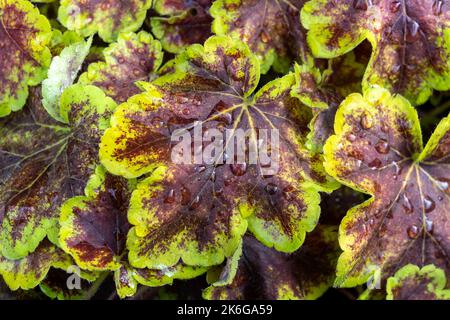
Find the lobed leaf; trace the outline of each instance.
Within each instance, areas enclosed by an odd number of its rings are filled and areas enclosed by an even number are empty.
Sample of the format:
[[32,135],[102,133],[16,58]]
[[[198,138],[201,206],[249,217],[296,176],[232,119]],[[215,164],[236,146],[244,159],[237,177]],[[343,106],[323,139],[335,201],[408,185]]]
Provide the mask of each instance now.
[[362,97],[359,93],[348,96],[338,109],[335,122],[335,135],[329,138],[324,148],[325,156],[325,167],[328,173],[344,184],[356,190],[369,194],[372,198],[349,210],[340,227],[340,244],[344,252],[338,261],[336,285],[349,287],[361,284],[373,277],[383,285],[386,278],[392,275],[400,268],[409,263],[419,265],[434,264],[446,272],[450,271],[449,259],[450,251],[450,228],[449,210],[450,202],[449,185],[450,179],[448,167],[450,117],[443,119],[436,129],[425,148],[422,147],[422,136],[417,113],[407,100],[398,95],[391,95],[387,90],[377,87],[372,87]]
[[[323,174],[321,156],[312,156],[303,146],[308,130],[307,126],[311,118],[310,109],[291,96],[291,90],[295,82],[294,74],[290,74],[266,85],[258,93],[253,94],[259,79],[259,62],[246,45],[227,37],[216,36],[209,39],[204,46],[193,45],[163,69],[167,72],[151,84],[140,84],[147,91],[133,97],[119,107],[111,120],[112,126],[103,136],[100,149],[100,159],[109,172],[131,178],[152,172],[150,176],[139,183],[131,198],[128,220],[134,225],[128,236],[129,259],[132,265],[139,268],[161,269],[173,266],[180,261],[188,265],[205,267],[218,264],[235,251],[247,227],[264,243],[281,251],[292,252],[302,245],[305,234],[313,229],[318,219],[320,198],[318,191],[330,191],[336,186]],[[191,136],[193,124],[199,120],[207,128],[251,130],[252,136],[249,143],[255,144],[256,130],[279,128],[281,142],[277,148],[280,155],[279,172],[273,175],[262,175],[261,164],[177,164],[170,161],[174,143],[170,141],[173,130],[186,128]]]
[[33,6],[29,1],[23,0],[2,0],[0,3],[0,68],[2,71],[0,75],[0,117],[6,116],[12,112],[20,110],[25,104],[28,94],[28,87],[38,85],[46,76],[47,69],[50,64],[51,56],[48,46],[52,36],[51,27],[46,17],[40,14],[38,9]]
[[91,84],[100,88],[109,96],[119,103],[125,102],[130,97],[140,92],[139,88],[135,84],[136,81],[145,81],[152,80],[155,76],[162,62],[163,56],[160,43],[144,30],[137,34],[131,33],[120,33],[117,43],[112,44],[104,51],[105,61],[94,63],[89,65],[88,71],[80,76],[79,83],[86,84]]
[[62,0],[58,12],[58,19],[67,29],[75,31],[84,37],[91,36],[98,32],[99,36],[106,42],[110,43],[116,41],[120,32],[133,32],[139,29],[143,24],[147,11],[151,6],[152,0],[108,0],[104,1],[92,0]]
[[106,97],[100,89],[92,86],[74,85],[65,90],[61,97],[61,117],[67,125],[54,121],[40,104],[41,98],[37,90],[30,98],[26,107],[23,111],[3,120],[0,127],[0,232],[1,254],[9,259],[20,259],[32,252],[47,235],[53,243],[58,243],[58,223],[61,204],[70,197],[83,194],[83,190],[98,161],[98,145],[100,137],[109,124],[109,118],[116,105],[111,99]]
[[[20,259],[9,259],[3,256],[0,256],[0,273],[11,290],[24,289],[26,290],[31,289],[39,285],[46,276],[51,268],[56,268],[64,270],[73,265],[73,261],[70,257],[57,247],[49,242],[48,240],[44,240],[36,249],[36,250],[29,255]],[[95,280],[95,275],[93,274],[85,273],[79,274],[90,280]]]
[[339,255],[339,248],[337,240],[337,231],[335,227],[319,226],[312,233],[308,235],[304,244],[299,250],[291,254],[284,254],[265,246],[249,235],[244,238],[243,253],[234,256],[231,263],[238,264],[234,266],[226,266],[219,277],[220,278],[204,291],[203,296],[207,299],[219,299],[234,300],[238,299],[253,300],[267,299],[271,300],[280,299],[284,300],[293,299],[309,300],[318,298],[332,285],[334,278],[334,273],[337,259]]
[[253,0],[217,0],[211,8],[211,14],[214,18],[212,29],[217,35],[227,35],[245,42],[256,55],[261,62],[261,73],[266,73],[273,64],[275,71],[283,73],[287,72],[293,60],[305,62],[310,62],[310,52],[306,40],[306,32],[300,22],[300,11],[306,0],[269,0],[265,1]]
[[447,279],[445,273],[442,269],[437,268],[433,265],[424,266],[421,270],[418,266],[412,265],[408,265],[397,271],[394,276],[389,278],[387,282],[387,300],[450,300],[450,290],[446,288]]
[[169,52],[174,53],[178,53],[183,49],[192,44],[200,43],[204,43],[211,34],[211,30],[212,18],[209,13],[209,9],[213,0],[154,0],[154,4],[153,8],[159,16],[150,17],[150,24],[152,29],[152,33],[160,40],[164,49]]
[[80,70],[85,59],[89,52],[92,42],[92,37],[87,42],[81,41],[70,45],[62,50],[60,55],[53,58],[52,62],[49,69],[49,76],[42,84],[42,93],[43,97],[42,104],[49,114],[57,121],[64,122],[60,114],[60,97],[64,90],[73,84]]
[[114,279],[119,297],[124,298],[135,294],[139,283],[149,286],[160,286],[172,283],[174,279],[190,279],[206,272],[205,268],[188,267],[181,264],[163,270],[137,269],[130,266],[127,260],[126,237],[130,227],[127,217],[127,213],[131,192],[134,188],[136,183],[134,179],[128,181],[121,177],[111,175],[100,165],[91,177],[85,190],[86,195],[72,198],[64,203],[61,210],[60,225],[60,243],[63,249],[73,257],[79,267],[87,270],[102,271],[114,270]]
[[371,59],[364,78],[363,85],[364,90],[370,90],[371,85],[379,85],[386,88],[392,92],[401,94],[413,103],[418,105],[426,102],[431,95],[433,90],[450,90],[450,3],[432,0],[411,0],[395,1],[373,0],[345,0],[341,1],[313,0],[304,5],[301,15],[303,25],[309,30],[307,39],[312,51],[317,57],[326,58],[333,58],[344,54],[352,50],[365,39],[369,40],[373,48]]

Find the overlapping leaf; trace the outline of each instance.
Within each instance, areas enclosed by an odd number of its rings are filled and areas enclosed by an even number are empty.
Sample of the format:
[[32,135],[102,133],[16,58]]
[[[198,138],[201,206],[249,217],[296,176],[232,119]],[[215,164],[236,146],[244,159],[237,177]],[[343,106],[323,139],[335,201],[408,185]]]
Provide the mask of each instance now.
[[49,76],[42,84],[42,93],[43,99],[42,104],[49,114],[57,121],[64,122],[60,114],[60,106],[59,104],[61,95],[64,91],[67,88],[73,84],[80,70],[85,59],[89,52],[92,42],[92,37],[87,41],[81,41],[70,45],[62,50],[60,55],[53,58],[49,71]]
[[387,284],[388,300],[450,300],[450,290],[446,289],[447,278],[444,271],[432,265],[425,266],[421,269],[414,265],[407,265],[398,271],[393,277],[389,278]]
[[46,112],[40,103],[41,99],[38,88],[30,98],[26,107],[22,112],[3,120],[0,126],[0,237],[2,255],[10,259],[19,259],[34,251],[42,239],[46,236],[56,244],[58,240],[58,222],[61,204],[68,198],[82,194],[89,177],[93,172],[98,159],[98,144],[101,136],[109,123],[109,118],[116,105],[111,99],[106,97],[100,89],[92,86],[74,85],[65,90],[61,98],[61,108],[60,115],[67,125],[54,121]]
[[434,264],[448,273],[450,272],[450,195],[449,156],[450,118],[445,118],[437,127],[425,148],[422,147],[422,137],[417,113],[407,100],[400,96],[392,96],[387,90],[376,87],[366,91],[364,97],[359,94],[350,95],[339,107],[335,122],[335,135],[328,140],[325,146],[325,166],[328,172],[344,184],[372,196],[369,200],[351,209],[341,224],[340,235],[340,244],[344,252],[340,258],[337,269],[338,275],[336,286],[354,286],[363,283],[373,276],[383,285],[386,278],[408,263],[423,266],[429,264]]
[[163,56],[160,43],[152,38],[152,36],[144,31],[142,31],[137,34],[131,33],[123,33],[119,35],[118,42],[111,45],[104,52],[105,58],[105,62],[100,62],[89,65],[88,71],[80,76],[79,83],[88,84],[92,84],[100,88],[109,96],[119,103],[124,102],[130,97],[140,92],[139,88],[135,84],[136,81],[148,81],[155,77],[157,71],[161,64]]
[[368,39],[373,47],[372,57],[365,75],[363,85],[364,89],[369,89],[371,85],[379,85],[387,88],[392,92],[402,94],[414,104],[423,104],[430,96],[433,89],[440,90],[449,90],[450,83],[450,5],[447,1],[435,0],[409,0],[395,1],[373,0],[344,0],[340,1],[320,0],[312,0],[305,5],[302,11],[302,23],[308,30],[308,42],[314,54],[319,57],[330,58],[341,55],[351,50],[364,40]]
[[[13,260],[0,256],[0,273],[11,290],[24,289],[30,289],[36,287],[44,279],[51,267],[65,270],[74,264],[70,256],[65,253],[47,240],[46,241],[41,242],[34,252],[24,258]],[[83,273],[83,276],[91,281],[95,279],[95,274]]]
[[146,15],[147,10],[151,7],[152,0],[108,0],[104,1],[92,0],[61,0],[58,16],[59,21],[69,30],[73,30],[85,37],[90,36],[98,32],[99,36],[106,42],[112,42],[116,41],[120,32],[133,32],[141,27]]
[[266,0],[262,1],[258,0],[217,0],[211,8],[211,14],[214,18],[213,27],[213,31],[219,35],[228,35],[247,43],[252,51],[256,53],[261,62],[261,72],[266,73],[272,65],[278,72],[286,72],[289,68],[293,59],[294,60],[306,62],[310,60],[310,52],[306,42],[306,32],[303,28],[300,22],[300,11],[306,0]]
[[[103,280],[102,278],[96,279],[91,276],[96,273],[79,272],[73,268],[75,266],[70,266],[66,269],[59,269],[53,268],[49,271],[44,279],[40,282],[39,287],[44,294],[51,299],[64,300],[86,300],[92,298],[99,286]],[[68,288],[68,282],[70,283],[69,277],[79,277],[79,288]],[[75,271],[78,273],[69,273],[66,271]]]
[[[232,255],[247,227],[265,244],[287,252],[295,251],[302,243],[306,232],[313,230],[318,218],[319,190],[330,190],[334,186],[322,172],[320,156],[312,156],[303,146],[308,130],[307,126],[311,118],[311,110],[290,95],[296,78],[291,74],[267,84],[258,93],[253,94],[259,79],[259,62],[244,43],[217,36],[209,39],[204,46],[193,45],[165,68],[166,73],[151,84],[141,84],[147,91],[131,98],[116,111],[112,119],[112,126],[102,138],[100,153],[102,162],[110,172],[130,178],[153,172],[148,178],[139,183],[132,196],[128,218],[134,226],[128,235],[129,258],[133,266],[159,269],[173,266],[181,260],[188,265],[210,266],[221,263],[225,257]],[[280,143],[272,149],[273,154],[280,154],[279,171],[275,174],[263,174],[261,163],[209,164],[176,164],[171,161],[171,150],[176,143],[171,143],[171,134],[177,129],[187,128],[189,137],[193,134],[192,125],[200,120],[204,130],[209,128],[250,130],[251,136],[248,144],[256,144],[256,129],[280,129]]]
[[60,221],[61,228],[60,233],[60,243],[63,249],[72,255],[78,265],[82,268],[88,270],[106,271],[110,270],[114,271],[114,277],[118,296],[122,298],[136,294],[138,282],[150,286],[159,286],[172,283],[174,279],[188,279],[204,273],[206,269],[186,267],[180,264],[172,268],[161,270],[137,269],[130,266],[127,261],[126,237],[130,227],[127,218],[127,212],[130,194],[136,182],[135,180],[128,181],[123,178],[106,173],[104,167],[100,166],[96,169],[96,174],[91,177],[86,188],[86,195],[71,198],[62,205]]
[[231,267],[223,270],[218,281],[204,291],[204,297],[208,299],[244,299],[248,300],[263,299],[273,300],[278,299],[302,299],[306,300],[317,299],[334,283],[336,261],[339,255],[339,248],[337,240],[337,230],[333,227],[320,226],[307,236],[305,243],[299,250],[292,254],[281,253],[265,246],[249,235],[244,238],[243,253],[234,258],[239,261],[238,266]]
[[29,2],[25,0],[2,0],[0,3],[0,71],[0,117],[6,116],[12,111],[20,110],[24,106],[28,93],[28,86],[37,85],[45,78],[48,66],[50,65],[51,55],[48,46],[52,36],[51,28],[49,23],[45,16],[41,15],[38,10]]
[[153,34],[160,39],[164,49],[169,52],[178,53],[187,46],[198,43],[203,43],[211,34],[211,30],[212,18],[209,13],[209,9],[213,0],[155,0],[153,8],[160,16],[151,17],[150,22]]

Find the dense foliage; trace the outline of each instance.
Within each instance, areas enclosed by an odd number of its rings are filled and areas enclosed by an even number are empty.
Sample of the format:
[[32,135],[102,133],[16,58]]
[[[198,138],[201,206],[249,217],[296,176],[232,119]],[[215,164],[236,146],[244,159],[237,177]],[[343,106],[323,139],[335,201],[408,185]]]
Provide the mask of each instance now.
[[[0,0],[0,299],[445,299],[450,300],[450,61],[450,2],[442,0],[39,0]],[[182,163],[174,161],[174,134],[185,131],[194,141],[198,122],[207,130],[250,132],[247,150],[261,148],[260,131],[276,130],[280,143],[268,148],[279,157],[278,170],[269,173],[262,162],[224,163]]]

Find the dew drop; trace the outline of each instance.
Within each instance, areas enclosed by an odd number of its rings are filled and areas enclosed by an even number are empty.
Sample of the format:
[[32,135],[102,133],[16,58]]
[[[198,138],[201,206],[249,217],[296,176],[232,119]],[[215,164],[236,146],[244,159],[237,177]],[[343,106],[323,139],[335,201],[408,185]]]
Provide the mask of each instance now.
[[367,233],[368,229],[366,225],[367,224],[363,224],[362,223],[363,233]]
[[214,182],[216,181],[216,173],[214,170],[211,174],[210,179],[213,183]]
[[174,191],[175,190],[171,189],[168,194],[166,198],[164,199],[164,203],[169,204],[175,203],[174,202],[175,200]]
[[214,194],[217,196],[219,196],[223,194],[223,188],[219,188],[219,189],[214,190]]
[[380,159],[376,158],[371,162],[369,163],[369,167],[373,170],[380,168],[382,165],[382,163]]
[[443,197],[442,196],[438,196],[438,200],[441,201],[443,201]]
[[271,39],[271,38],[268,34],[268,33],[263,30],[261,33],[261,39],[263,43],[268,43]]
[[376,151],[381,154],[385,154],[389,153],[390,149],[390,147],[386,140],[379,140],[375,147]]
[[435,0],[433,4],[433,11],[434,15],[438,15],[437,16],[441,14],[442,12],[443,1],[441,0]]
[[426,219],[425,222],[426,231],[429,233],[431,233],[433,230],[433,221],[428,219]]
[[439,180],[438,178],[437,184],[440,190],[445,191],[443,192],[449,193],[450,191],[449,187],[450,185],[449,180],[444,178],[440,178]]
[[351,142],[355,142],[357,138],[354,134],[350,134],[347,136],[347,140]]
[[230,167],[232,173],[236,176],[242,176],[246,173],[247,169],[247,164],[245,163],[241,164],[232,164]]
[[196,196],[194,200],[192,202],[189,208],[189,210],[194,210],[198,208],[200,204],[200,196]]
[[270,183],[266,185],[265,189],[268,194],[273,195],[277,193],[278,192],[278,188],[275,184],[271,183]]
[[419,33],[419,31],[420,27],[418,22],[412,19],[408,19],[407,24],[407,31],[406,40],[409,42],[414,42],[417,40]]
[[411,239],[415,239],[418,236],[419,232],[419,228],[416,226],[414,225],[412,226],[407,229],[407,233],[408,235]]
[[354,8],[358,10],[367,10],[371,5],[372,7],[372,0],[355,0],[353,4]]
[[433,199],[432,199],[428,196],[426,196],[423,201],[423,203],[425,210],[426,213],[430,213],[431,212],[435,209],[436,205]]
[[403,194],[403,199],[402,206],[404,209],[405,213],[410,214],[414,211],[414,209],[409,198],[408,198],[406,194]]
[[184,205],[188,205],[190,202],[191,198],[191,194],[189,190],[187,188],[183,187],[181,189],[181,204]]
[[382,122],[380,126],[381,130],[383,133],[387,133],[389,132],[389,128],[387,124],[384,122]]
[[370,129],[373,125],[373,120],[371,116],[369,114],[365,113],[362,117],[360,123],[362,128],[366,130]]
[[184,107],[182,111],[183,115],[188,116],[190,114],[190,110],[187,106],[185,109]]
[[399,10],[401,6],[401,2],[397,0],[398,1],[393,1],[390,6],[390,9],[392,13],[397,13]]
[[392,67],[392,71],[395,73],[397,73],[401,70],[402,66],[401,64],[396,64]]
[[397,162],[393,161],[392,164],[395,168],[395,175],[398,175],[396,176],[400,175],[401,171],[401,167],[399,166]]

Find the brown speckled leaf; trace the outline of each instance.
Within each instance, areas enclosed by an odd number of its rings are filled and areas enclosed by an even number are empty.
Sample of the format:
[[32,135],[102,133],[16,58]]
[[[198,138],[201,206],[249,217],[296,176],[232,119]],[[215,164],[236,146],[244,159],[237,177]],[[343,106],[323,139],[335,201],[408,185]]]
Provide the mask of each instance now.
[[[289,74],[266,85],[254,95],[259,78],[259,64],[246,45],[227,37],[216,36],[209,39],[204,46],[193,45],[168,66],[172,70],[150,84],[142,84],[145,92],[130,99],[119,108],[112,119],[113,125],[102,138],[100,158],[110,172],[132,178],[151,172],[151,176],[139,183],[130,202],[129,220],[135,226],[129,233],[130,264],[137,267],[159,268],[176,264],[180,259],[188,265],[208,266],[219,264],[234,251],[247,227],[264,243],[281,251],[292,252],[300,246],[306,233],[313,229],[318,219],[319,189],[328,191],[333,187],[321,170],[322,161],[320,156],[312,156],[303,144],[305,140],[311,115],[310,109],[291,96],[291,90],[295,81],[294,74]],[[279,129],[280,143],[271,150],[280,156],[277,173],[267,174],[261,162],[225,164],[200,162],[195,164],[173,163],[171,153],[178,141],[171,141],[171,134],[177,129],[186,128],[190,138],[194,133],[192,127],[197,120],[203,122],[203,132],[209,129],[249,131],[253,135],[248,144],[256,145],[256,132],[261,129]],[[202,147],[210,145],[206,139]]]
[[[332,284],[334,279],[336,262],[340,252],[337,240],[337,231],[336,227],[318,226],[312,233],[307,236],[305,243],[299,250],[291,254],[285,254],[266,247],[251,236],[244,237],[242,256],[238,257],[239,261],[235,277],[231,282],[225,285],[213,284],[203,292],[206,299],[225,299],[229,300],[240,299],[253,300],[258,299],[281,300],[292,299],[318,299]],[[224,270],[225,274],[231,270]]]
[[402,94],[414,104],[421,104],[427,101],[433,90],[448,90],[450,86],[450,5],[449,1],[434,0],[312,0],[305,5],[302,11],[302,23],[308,30],[308,42],[314,54],[322,58],[333,58],[349,52],[366,39],[370,41],[373,47],[371,60],[366,71],[363,83],[364,90],[369,89],[371,85],[378,85],[386,88],[393,92]]
[[386,279],[403,266],[410,263],[420,266],[432,264],[450,273],[450,171],[448,170],[450,145],[450,117],[443,119],[429,140],[425,148],[422,147],[422,135],[416,110],[402,96],[392,95],[383,88],[372,88],[363,95],[357,94],[350,95],[341,105],[336,115],[335,126],[335,135],[328,140],[325,146],[325,166],[328,172],[344,184],[354,189],[371,195],[370,199],[351,209],[341,223],[340,232],[340,244],[344,252],[340,258],[337,269],[338,276],[336,286],[356,286],[372,278],[383,287]]
[[65,90],[61,98],[61,116],[67,121],[67,125],[55,122],[46,112],[41,104],[40,89],[30,96],[27,106],[23,111],[3,120],[0,125],[0,230],[1,254],[11,259],[22,258],[35,249],[46,234],[52,242],[57,243],[58,221],[61,205],[67,198],[82,194],[88,178],[92,174],[98,159],[98,142],[108,124],[109,117],[116,105],[110,98],[105,97],[101,90],[92,86],[74,85]]
[[124,102],[132,96],[140,92],[139,88],[135,84],[136,81],[149,81],[156,77],[156,73],[162,61],[163,56],[160,43],[144,30],[137,34],[131,33],[120,33],[117,43],[111,44],[108,48],[104,50],[105,62],[98,62],[89,65],[88,71],[80,76],[79,83],[86,84],[92,84],[102,89],[107,95],[111,97],[118,103]]
[[37,85],[45,78],[48,66],[50,65],[51,57],[50,51],[48,47],[52,36],[50,24],[46,18],[29,2],[25,0],[2,0],[0,3],[0,117],[6,116],[12,111],[20,110],[24,105],[26,101],[28,93],[28,86]]
[[153,34],[160,40],[165,50],[174,53],[178,53],[187,46],[193,44],[198,43],[202,44],[212,34],[211,30],[212,18],[209,13],[209,9],[213,0],[155,0],[153,7],[156,12],[159,16],[151,17],[150,22]]

